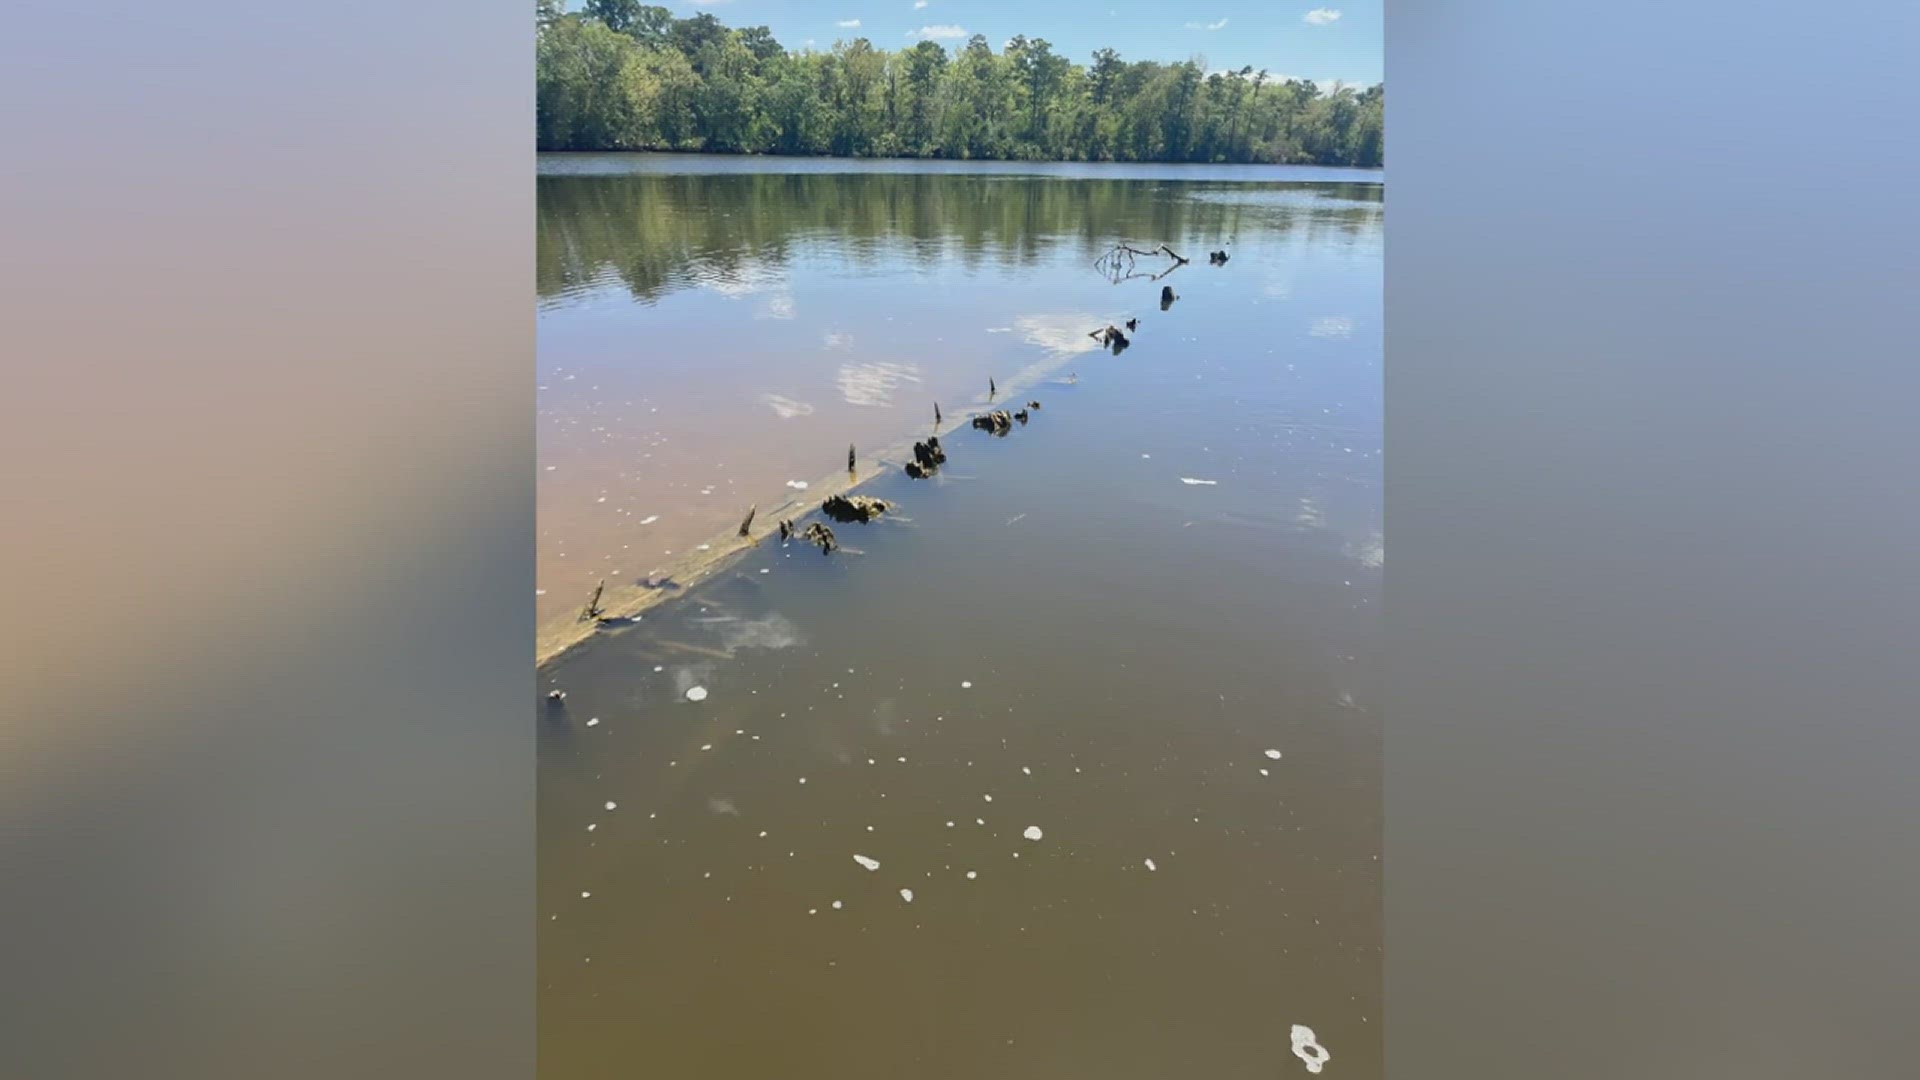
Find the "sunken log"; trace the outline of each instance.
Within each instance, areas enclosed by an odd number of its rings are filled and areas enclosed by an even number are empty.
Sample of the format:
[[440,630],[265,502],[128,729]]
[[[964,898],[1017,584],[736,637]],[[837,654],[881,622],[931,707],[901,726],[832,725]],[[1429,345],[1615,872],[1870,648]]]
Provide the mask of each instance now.
[[1166,311],[1178,298],[1170,286],[1163,285],[1161,292],[1160,301],[1161,310]]
[[1128,319],[1125,324],[1126,329],[1129,331],[1137,331],[1138,321],[1137,317],[1133,317]]
[[1029,413],[1025,408],[1013,413],[1013,419],[1024,426],[1030,421]]

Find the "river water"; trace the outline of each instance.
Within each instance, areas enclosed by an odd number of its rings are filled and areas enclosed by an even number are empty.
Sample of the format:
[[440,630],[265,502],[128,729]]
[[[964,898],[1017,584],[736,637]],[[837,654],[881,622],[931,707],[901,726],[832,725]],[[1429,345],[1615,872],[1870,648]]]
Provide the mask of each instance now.
[[[1289,1029],[1311,1026],[1335,1076],[1381,1076],[1380,731],[1382,189],[1378,175],[1319,169],[951,165],[572,155],[543,158],[539,192],[540,619],[569,619],[597,581],[675,589],[675,598],[542,669],[539,780],[540,1051],[542,1076],[1021,1078],[1306,1075]],[[930,481],[893,470],[860,490],[898,503],[880,522],[836,525],[839,552],[768,540],[691,588],[659,580],[658,568],[845,465],[848,444],[878,448],[986,406],[990,377],[1000,405],[1041,404],[1004,438],[962,428],[943,437],[950,460]],[[1146,250],[1164,242],[1193,261],[1155,281],[1169,260],[1142,256],[1117,284],[1094,263],[1120,239]],[[1115,356],[1086,333],[1137,317],[1130,347]]]

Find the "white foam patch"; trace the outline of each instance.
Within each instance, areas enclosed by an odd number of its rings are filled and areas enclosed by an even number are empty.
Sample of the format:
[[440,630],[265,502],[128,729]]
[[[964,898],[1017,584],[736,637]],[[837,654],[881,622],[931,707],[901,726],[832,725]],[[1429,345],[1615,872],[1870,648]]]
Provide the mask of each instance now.
[[843,902],[839,900],[834,900],[830,906],[835,910],[841,910],[843,907]]
[[1377,569],[1384,566],[1384,540],[1382,534],[1375,532],[1363,541],[1351,542],[1346,546],[1347,553],[1367,569]]
[[661,518],[656,514],[654,515],[650,515],[639,522],[642,525],[649,525],[655,523]]
[[1040,827],[1030,825],[1023,831],[1023,836],[1030,841],[1040,841],[1043,837],[1043,832]]
[[589,891],[582,891],[580,895],[582,899],[590,898],[593,894]]
[[971,681],[963,680],[960,685],[964,689],[970,689],[973,685]]
[[606,801],[604,807],[608,812],[617,809],[617,803],[613,801]]
[[790,480],[785,483],[787,487],[797,490],[806,490],[809,486],[808,481],[796,480]]
[[1280,760],[1283,756],[1281,751],[1277,749],[1266,749],[1263,752],[1266,757],[1272,760]]
[[597,718],[590,718],[587,722],[586,726],[590,727],[597,726],[601,721]]
[[811,415],[815,410],[811,404],[781,395],[768,393],[760,396],[760,402],[769,407],[782,419],[786,419]]
[[914,894],[911,889],[903,888],[898,891],[904,902],[911,903],[914,898]]
[[970,870],[966,874],[966,878],[969,880],[973,880],[977,879],[977,872]]
[[1310,336],[1321,338],[1351,338],[1354,326],[1352,318],[1344,317],[1323,317],[1317,319],[1308,332]]
[[685,694],[686,698],[690,701],[697,702],[705,700],[708,695],[707,689],[702,686],[695,686],[688,689]]
[[1195,478],[1189,477],[1181,477],[1181,482],[1186,485],[1193,486],[1217,486],[1218,482],[1217,480]]
[[1331,1056],[1329,1052],[1319,1044],[1313,1030],[1307,1026],[1295,1024],[1291,1026],[1290,1038],[1292,1052],[1301,1059],[1309,1073],[1318,1074]]
[[1157,871],[1157,867],[1153,859],[1149,858],[1144,860],[1144,866],[1150,871]]
[[853,854],[854,861],[870,872],[877,871],[880,867],[880,863],[876,860],[861,854]]

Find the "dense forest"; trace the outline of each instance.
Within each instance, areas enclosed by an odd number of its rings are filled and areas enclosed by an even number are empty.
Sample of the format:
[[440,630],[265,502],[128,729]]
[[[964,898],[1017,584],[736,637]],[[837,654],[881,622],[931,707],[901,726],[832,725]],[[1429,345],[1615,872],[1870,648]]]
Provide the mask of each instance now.
[[665,8],[624,0],[587,0],[580,12],[565,12],[563,0],[537,0],[537,140],[542,150],[668,150],[773,154],[976,159],[1296,163],[1374,167],[1382,163],[1383,86],[1321,88],[1306,80],[1272,81],[1265,71],[1205,72],[1198,62],[1125,61],[1111,49],[1096,50],[1088,67],[1074,64],[1043,40],[1014,37],[999,53],[979,34],[952,52],[930,39],[891,53],[862,38],[837,43],[828,51],[788,51],[766,27],[729,28],[709,13],[678,20]]

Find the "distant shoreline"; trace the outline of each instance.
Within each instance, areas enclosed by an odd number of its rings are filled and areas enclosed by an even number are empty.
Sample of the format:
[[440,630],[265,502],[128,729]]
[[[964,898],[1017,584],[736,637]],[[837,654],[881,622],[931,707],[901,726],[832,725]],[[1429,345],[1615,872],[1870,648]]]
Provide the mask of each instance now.
[[656,175],[809,175],[858,174],[891,175],[1029,176],[1074,179],[1202,180],[1341,183],[1385,187],[1385,167],[1299,164],[926,158],[635,150],[537,150],[536,177],[576,177]]
[[1307,168],[1371,174],[1384,173],[1385,164],[1367,166],[1301,162],[1203,162],[1186,160],[1039,158],[961,158],[912,155],[792,154],[779,152],[657,149],[536,149],[536,157],[572,157],[619,156],[685,159],[701,158],[778,160],[783,161],[907,163],[947,165],[1024,165],[1149,166],[1153,167],[1261,169],[1278,168]]

